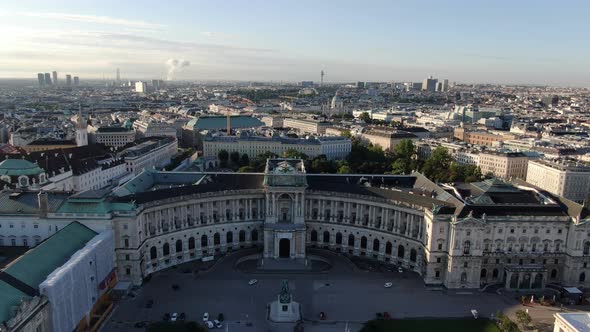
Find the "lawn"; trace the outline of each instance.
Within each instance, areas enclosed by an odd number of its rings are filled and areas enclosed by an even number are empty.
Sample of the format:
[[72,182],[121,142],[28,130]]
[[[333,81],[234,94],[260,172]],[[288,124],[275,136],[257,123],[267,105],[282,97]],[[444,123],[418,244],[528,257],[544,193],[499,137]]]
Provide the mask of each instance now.
[[415,332],[424,331],[447,332],[498,332],[500,331],[492,321],[484,319],[399,319],[394,320],[373,320],[366,323],[361,332]]

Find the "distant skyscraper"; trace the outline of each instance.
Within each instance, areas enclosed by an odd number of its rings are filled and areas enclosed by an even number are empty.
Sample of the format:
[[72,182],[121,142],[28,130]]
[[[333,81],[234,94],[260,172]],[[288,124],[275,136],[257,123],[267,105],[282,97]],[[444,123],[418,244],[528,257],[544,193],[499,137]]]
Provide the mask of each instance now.
[[38,76],[38,80],[39,86],[44,86],[45,82],[44,74],[43,73],[39,73],[37,74]]
[[78,86],[79,84],[79,78],[78,76],[74,76],[73,78],[74,84],[74,86]]
[[53,71],[52,74],[53,80],[53,84],[56,85],[58,84],[58,76],[57,78],[58,74],[57,71]]
[[69,74],[67,74],[66,77],[66,86],[70,87],[72,84],[72,76]]
[[427,77],[429,78],[424,79],[422,86],[422,90],[433,92],[437,90],[436,89],[437,79],[436,79],[431,76]]
[[147,91],[147,84],[146,82],[138,81],[139,82],[135,82],[135,92],[140,93],[146,93]]
[[116,82],[119,83],[120,83],[120,70],[118,67],[116,70]]
[[52,85],[51,76],[51,74],[49,73],[45,73],[44,75],[45,85]]
[[442,83],[442,90],[443,92],[447,92],[449,88],[449,83],[448,79],[444,79]]

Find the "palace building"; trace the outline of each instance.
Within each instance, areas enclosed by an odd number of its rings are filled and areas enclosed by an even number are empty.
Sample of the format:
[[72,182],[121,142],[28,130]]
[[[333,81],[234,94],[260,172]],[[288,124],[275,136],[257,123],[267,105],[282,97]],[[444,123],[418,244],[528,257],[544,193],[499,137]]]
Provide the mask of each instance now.
[[152,273],[178,264],[255,246],[261,248],[260,264],[306,264],[306,249],[313,247],[398,265],[421,275],[426,284],[451,288],[478,288],[486,284],[498,283],[509,289],[543,288],[550,283],[586,287],[590,286],[587,277],[590,261],[590,215],[585,207],[522,182],[508,183],[493,179],[480,182],[437,185],[420,174],[401,175],[308,174],[301,159],[269,159],[264,173],[215,173],[143,171],[131,180],[113,190],[94,190],[71,195],[63,193],[14,192],[7,189],[0,193],[0,245],[33,245],[75,220],[98,232],[113,230],[118,278],[138,285]]

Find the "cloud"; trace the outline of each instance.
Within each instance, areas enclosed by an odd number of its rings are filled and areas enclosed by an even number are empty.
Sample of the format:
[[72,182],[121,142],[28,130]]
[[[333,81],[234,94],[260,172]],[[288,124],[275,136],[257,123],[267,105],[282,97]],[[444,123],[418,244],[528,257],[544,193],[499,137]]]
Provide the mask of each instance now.
[[106,16],[87,15],[79,14],[57,13],[22,12],[18,12],[17,15],[31,17],[76,22],[121,26],[130,28],[149,29],[160,29],[164,27],[164,25],[147,22],[145,21],[124,19]]

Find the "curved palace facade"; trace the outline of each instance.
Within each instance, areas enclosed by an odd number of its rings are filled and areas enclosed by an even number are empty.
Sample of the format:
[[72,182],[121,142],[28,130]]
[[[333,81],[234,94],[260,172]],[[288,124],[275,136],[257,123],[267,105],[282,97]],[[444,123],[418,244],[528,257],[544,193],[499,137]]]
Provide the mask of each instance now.
[[79,221],[96,230],[113,229],[116,241],[115,253],[119,279],[139,284],[151,273],[182,263],[254,246],[263,247],[262,265],[278,260],[306,265],[306,248],[317,247],[403,266],[420,274],[428,285],[440,285],[449,288],[476,288],[488,283],[502,283],[505,287],[515,289],[540,288],[549,283],[589,287],[587,275],[590,262],[589,212],[581,206],[524,184],[509,184],[495,180],[469,184],[436,185],[421,175],[364,175],[306,174],[302,161],[293,159],[270,159],[264,173],[191,173],[146,171],[113,192],[93,191],[62,198],[45,193],[37,194],[38,208],[12,216],[9,211],[0,211],[0,225],[5,232],[13,224],[37,225],[26,236],[4,232],[2,240],[6,245],[24,236],[44,238],[71,221]]

